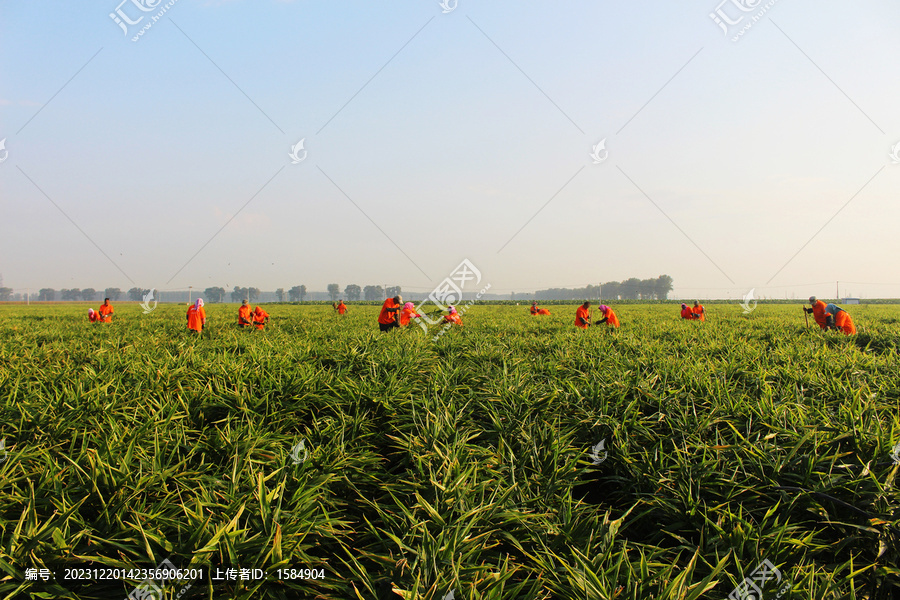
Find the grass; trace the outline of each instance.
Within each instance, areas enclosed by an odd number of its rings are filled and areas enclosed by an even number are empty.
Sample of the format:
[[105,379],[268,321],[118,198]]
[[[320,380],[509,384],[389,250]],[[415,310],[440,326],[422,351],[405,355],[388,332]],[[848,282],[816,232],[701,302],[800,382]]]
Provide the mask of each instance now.
[[[342,320],[327,306],[273,306],[266,332],[236,330],[236,305],[207,305],[211,336],[198,339],[186,336],[182,306],[161,305],[149,316],[123,302],[112,325],[88,325],[78,305],[0,307],[0,406],[8,459],[0,464],[0,598],[123,598],[139,581],[61,581],[66,566],[153,567],[166,557],[178,567],[219,565],[266,569],[270,578],[255,582],[196,582],[183,598],[405,598],[530,599],[724,598],[766,558],[774,564],[791,590],[783,598],[885,600],[900,595],[900,503],[890,451],[900,440],[898,306],[851,306],[860,335],[847,337],[806,328],[798,305],[763,305],[746,317],[738,305],[710,305],[707,324],[680,322],[677,306],[616,305],[622,329],[574,330],[574,306],[552,306],[552,317],[529,317],[526,306],[473,306],[464,316],[465,325],[434,340],[418,329],[381,335],[375,324],[378,306],[353,306]],[[324,580],[277,580],[277,568],[324,568]],[[25,568],[50,568],[57,582],[23,581]],[[604,439],[607,458],[595,466],[590,449]],[[297,465],[289,455],[301,440],[309,455]],[[764,597],[776,596],[774,580]]]

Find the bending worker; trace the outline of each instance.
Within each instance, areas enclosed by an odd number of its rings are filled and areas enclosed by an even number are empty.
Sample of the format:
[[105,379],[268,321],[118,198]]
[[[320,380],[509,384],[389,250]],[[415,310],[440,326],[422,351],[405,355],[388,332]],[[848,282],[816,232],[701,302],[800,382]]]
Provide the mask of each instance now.
[[815,322],[824,330],[828,328],[828,312],[826,304],[822,301],[818,300],[815,296],[810,296],[809,301],[812,308],[803,308],[806,313],[813,314]]
[[826,304],[826,309],[828,320],[828,325],[833,329],[841,332],[846,335],[857,334],[855,326],[849,314],[843,309],[832,303]]
[[603,314],[603,318],[598,320],[593,324],[597,325],[605,323],[610,327],[619,328],[620,323],[616,315],[612,309],[605,305],[599,305],[598,310]]
[[378,319],[380,331],[385,332],[399,326],[399,313],[401,312],[402,300],[402,296],[399,295],[392,298],[387,298],[383,304]]

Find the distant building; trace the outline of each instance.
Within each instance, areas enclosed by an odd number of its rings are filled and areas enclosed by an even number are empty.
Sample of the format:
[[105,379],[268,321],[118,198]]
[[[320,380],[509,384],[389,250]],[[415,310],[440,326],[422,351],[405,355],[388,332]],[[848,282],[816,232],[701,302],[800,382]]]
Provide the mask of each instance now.
[[841,300],[842,304],[849,305],[860,304],[860,299],[858,298],[844,298]]

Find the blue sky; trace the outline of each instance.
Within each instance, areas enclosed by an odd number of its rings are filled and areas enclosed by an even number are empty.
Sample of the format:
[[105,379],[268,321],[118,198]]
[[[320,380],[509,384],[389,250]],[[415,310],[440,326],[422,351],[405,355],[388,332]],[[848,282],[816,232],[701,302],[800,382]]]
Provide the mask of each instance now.
[[[837,280],[842,292],[869,297],[899,296],[900,167],[889,155],[900,139],[899,6],[886,0],[854,4],[779,0],[735,43],[710,19],[718,3],[460,2],[446,14],[437,1],[377,2],[176,1],[135,43],[130,39],[165,3],[146,13],[128,2],[0,2],[0,133],[9,155],[0,165],[3,213],[0,270],[8,287],[138,287],[164,289],[240,285],[271,289],[301,284],[323,291],[329,282],[400,285],[406,290],[429,291],[466,257],[478,266],[493,291],[524,291],[670,274],[680,297],[739,297],[750,289],[774,297],[832,294]],[[729,0],[720,10],[746,23],[767,4],[744,0],[745,13]],[[117,7],[132,19],[145,18],[125,35],[109,16]],[[604,138],[609,158],[595,165],[589,153]],[[306,160],[292,165],[290,149],[303,138]]]

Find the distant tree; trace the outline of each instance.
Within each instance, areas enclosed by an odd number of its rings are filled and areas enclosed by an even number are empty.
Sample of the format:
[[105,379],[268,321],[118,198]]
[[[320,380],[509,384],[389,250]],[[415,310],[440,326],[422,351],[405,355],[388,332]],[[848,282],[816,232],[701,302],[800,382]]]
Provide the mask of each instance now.
[[86,288],[81,291],[82,300],[90,302],[94,300],[96,296],[97,292],[94,288]]
[[139,302],[143,300],[143,296],[146,292],[142,288],[134,287],[129,289],[127,293],[129,298],[133,301]]
[[620,286],[621,284],[617,281],[609,281],[611,282],[606,282],[601,285],[601,295],[602,299],[614,300],[618,300],[620,295]]
[[621,288],[620,292],[623,299],[638,299],[640,291],[640,280],[636,278],[629,278],[621,283]]
[[383,288],[380,286],[372,286],[370,285],[365,287],[363,291],[363,295],[365,300],[370,301],[381,300],[383,297]]
[[401,286],[392,286],[385,289],[385,293],[387,297],[393,297],[401,295]]
[[301,302],[303,301],[307,294],[307,287],[304,285],[300,285],[299,288],[299,297]]
[[295,302],[300,301],[301,296],[300,291],[300,286],[294,286],[288,290],[288,296],[290,301]]
[[275,292],[278,302],[284,302],[285,300],[285,292],[284,288],[277,288]]
[[354,284],[352,284],[345,287],[344,293],[349,301],[359,301],[362,291],[361,286]]
[[232,302],[241,302],[245,299],[249,299],[249,289],[244,287],[234,286],[233,290],[231,293]]
[[660,275],[656,281],[655,293],[658,300],[666,300],[669,292],[673,291],[673,278],[667,275]]
[[119,288],[106,288],[104,291],[104,298],[110,298],[111,301],[115,301],[118,300],[122,293]]
[[640,295],[641,300],[651,300],[656,298],[656,292],[655,294],[657,279],[647,279],[645,280],[641,280],[639,287]]
[[0,301],[8,301],[12,298],[13,290],[12,288],[4,287],[0,287]]
[[206,297],[206,300],[211,303],[220,303],[224,301],[226,293],[225,289],[221,287],[210,287],[205,289],[203,293]]
[[248,287],[248,293],[247,297],[251,302],[255,302],[259,297],[261,292],[259,288],[253,287]]
[[81,299],[81,290],[78,288],[74,288],[72,289],[65,289],[61,290],[61,299],[67,301],[77,301]]
[[332,301],[336,301],[340,291],[340,286],[336,283],[332,283],[327,285],[327,291],[330,296]]
[[53,288],[44,288],[39,290],[38,301],[51,301],[55,300],[56,292]]

